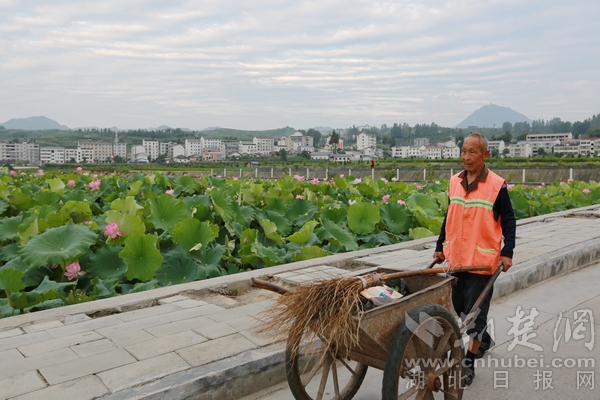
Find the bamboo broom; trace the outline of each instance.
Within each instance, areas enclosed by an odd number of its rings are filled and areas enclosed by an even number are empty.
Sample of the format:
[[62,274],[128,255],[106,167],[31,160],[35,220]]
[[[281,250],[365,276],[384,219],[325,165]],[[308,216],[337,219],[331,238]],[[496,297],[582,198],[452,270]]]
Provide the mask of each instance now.
[[[328,343],[339,351],[347,352],[358,345],[358,327],[364,311],[360,306],[361,302],[360,293],[364,288],[380,284],[388,280],[420,275],[427,275],[448,272],[448,268],[431,268],[436,261],[426,269],[388,273],[373,273],[361,276],[341,277],[320,280],[288,290],[280,286],[253,278],[252,285],[283,294],[272,308],[263,311],[264,323],[258,332],[269,335],[279,340],[287,339],[289,343],[295,343],[299,345],[303,336],[307,332],[312,332],[315,338],[326,338]],[[484,271],[490,268],[477,266],[469,267],[454,268],[451,272]],[[294,353],[297,349],[290,349]]]

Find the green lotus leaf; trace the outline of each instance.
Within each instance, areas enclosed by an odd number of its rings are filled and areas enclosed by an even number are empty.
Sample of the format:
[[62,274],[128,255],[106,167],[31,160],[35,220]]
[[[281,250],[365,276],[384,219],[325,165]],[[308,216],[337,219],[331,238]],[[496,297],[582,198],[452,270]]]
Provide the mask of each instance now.
[[375,230],[375,226],[380,220],[380,215],[378,205],[367,203],[355,203],[349,207],[347,215],[348,227],[355,233],[361,235],[370,233]]
[[0,215],[1,215],[8,209],[10,205],[9,203],[5,201],[0,199]]
[[30,194],[26,193],[20,188],[16,188],[10,191],[9,199],[12,205],[18,210],[25,211],[29,209],[31,205],[32,197]]
[[278,213],[282,214],[286,214],[288,209],[287,204],[287,202],[283,199],[278,197],[274,197],[269,194],[270,195],[266,198],[264,210],[277,212]]
[[138,279],[142,281],[150,280],[155,274],[158,269],[162,264],[163,258],[156,246],[157,237],[150,234],[143,235],[139,234],[134,234],[125,240],[125,247],[119,254],[127,266],[125,276],[130,280]]
[[144,183],[142,180],[134,180],[131,184],[127,193],[127,196],[136,196],[139,194],[140,190]]
[[367,248],[378,247],[384,245],[390,245],[398,242],[391,239],[389,235],[384,232],[380,232],[376,233],[374,232],[368,235],[362,236],[358,239],[365,244],[360,248]]
[[198,279],[204,279],[211,278],[223,275],[220,265],[223,258],[224,258],[228,251],[227,247],[220,245],[214,245],[212,244],[195,253],[200,261],[200,268],[198,274]]
[[287,217],[283,214],[273,211],[265,211],[263,219],[267,219],[274,223],[277,227],[277,229],[283,237],[289,235],[292,230],[292,225]]
[[374,199],[378,198],[380,192],[378,184],[374,180],[368,179],[356,185],[355,187],[363,197]]
[[358,245],[356,239],[353,234],[341,226],[337,225],[330,221],[321,219],[321,223],[328,235],[328,240],[336,246],[346,248],[344,249],[352,251],[358,249]]
[[405,234],[413,225],[414,218],[408,209],[403,205],[396,203],[382,204],[380,210],[381,214],[381,218],[384,223],[387,230],[395,234]]
[[322,210],[320,214],[320,218],[327,219],[337,224],[342,224],[347,222],[347,212],[346,208],[329,208]]
[[245,229],[240,237],[240,248],[238,253],[241,258],[241,260],[244,264],[248,264],[252,263],[257,256],[254,250],[254,246],[256,241],[257,235],[257,230],[253,229]]
[[280,249],[271,247],[267,247],[257,242],[256,247],[258,256],[264,263],[268,267],[284,263],[284,258],[286,253],[285,249]]
[[115,280],[105,281],[97,277],[91,280],[93,287],[92,292],[92,296],[96,299],[101,299],[113,297],[116,295],[116,291],[117,281]]
[[153,279],[146,282],[142,282],[134,284],[133,287],[126,293],[129,294],[143,292],[145,291],[154,289],[158,287],[158,281],[154,279]]
[[45,265],[57,265],[66,261],[76,259],[83,254],[88,251],[89,247],[96,242],[97,235],[86,226],[76,225],[72,223],[67,224],[56,228],[49,229],[40,235],[31,237],[29,241],[22,247],[19,253],[24,262],[34,267]]
[[226,223],[234,219],[235,215],[232,204],[232,200],[227,196],[225,192],[217,189],[214,189],[209,192],[212,202],[214,209],[221,217]]
[[202,221],[210,218],[211,213],[210,208],[212,205],[212,203],[209,195],[196,195],[189,197],[184,197],[183,200],[191,216]]
[[[60,289],[62,294],[62,289],[67,286],[73,285],[77,282],[70,282],[58,284],[57,282],[48,281],[50,284],[46,288],[42,288],[43,284],[35,290],[28,292],[13,293],[8,299],[11,307],[17,310],[21,310],[28,309],[37,305],[59,297],[59,291]],[[56,287],[51,287],[51,283],[57,285]],[[58,303],[62,305],[62,302]]]
[[161,266],[157,271],[154,277],[159,283],[160,286],[165,286],[195,281],[197,278],[200,266],[194,259],[189,257],[186,251],[181,245],[177,245],[174,249],[165,254],[163,262]]
[[20,216],[0,218],[0,241],[16,239],[19,235],[18,229],[23,220],[23,215],[18,215]]
[[106,224],[114,222],[116,223],[118,228],[123,234],[120,238],[118,235],[115,239],[107,238],[107,243],[115,245],[120,245],[130,236],[134,234],[145,234],[145,226],[142,220],[138,215],[130,214],[124,214],[119,211],[114,210],[110,210],[105,213],[106,217]]
[[422,227],[416,227],[418,228],[411,229],[409,233],[409,237],[412,239],[416,240],[428,237],[435,236],[433,232],[426,228]]
[[277,226],[272,222],[265,219],[260,221],[260,224],[264,231],[265,235],[268,239],[272,240],[280,246],[283,245],[283,240],[281,236],[277,231]]
[[182,193],[183,192],[192,195],[196,192],[196,181],[192,178],[188,176],[183,175],[176,178],[175,181],[176,187],[180,189]]
[[54,178],[47,181],[49,185],[51,192],[56,192],[56,193],[64,191],[65,187],[65,186],[64,182],[60,179],[58,178]]
[[[63,205],[56,216],[57,219],[59,217],[63,224],[67,221],[72,221],[75,223],[80,223],[84,221],[92,220],[92,211],[88,202],[81,202],[70,200]],[[55,216],[49,216],[48,219],[53,220]]]
[[[76,200],[74,201],[82,202],[88,198],[88,195],[85,191],[81,190],[71,190],[66,192],[61,195],[61,198],[63,201],[65,203],[71,200]],[[89,199],[91,200],[92,198],[91,196]]]
[[298,231],[286,238],[286,240],[295,243],[299,244],[303,244],[307,243],[313,233],[314,229],[318,225],[318,221],[310,220]]
[[242,201],[246,204],[252,206],[257,206],[263,199],[263,186],[260,184],[251,184],[249,185],[245,185],[241,192],[242,196]]
[[214,176],[207,176],[207,181],[209,185],[215,187],[215,188],[224,189],[227,187],[227,180],[222,178],[218,178]]
[[93,278],[97,277],[103,280],[120,279],[124,276],[127,266],[119,256],[119,254],[123,249],[123,247],[117,246],[104,246],[99,249],[90,257],[86,271],[89,277]]
[[58,209],[59,202],[61,198],[60,194],[53,192],[48,191],[44,191],[35,194],[32,199],[34,204],[39,205],[48,205],[53,206],[54,210]]
[[192,249],[198,249],[204,247],[219,236],[219,226],[205,222],[200,222],[199,220],[192,218],[187,218],[176,225],[172,230],[172,235],[175,242],[179,244],[188,252]]
[[292,254],[292,261],[296,262],[326,256],[332,254],[324,250],[318,246],[304,246],[299,249],[299,251]]
[[413,211],[413,209],[420,209],[426,214],[432,217],[437,217],[439,214],[439,207],[437,202],[435,198],[429,195],[421,193],[414,193],[410,195],[406,201],[406,204],[409,210]]
[[313,219],[314,215],[318,210],[316,206],[312,203],[303,199],[293,199],[288,205],[288,210],[286,215],[294,225],[299,226],[303,226],[308,220]]
[[181,201],[168,194],[163,194],[155,198],[149,200],[151,211],[151,215],[146,219],[156,227],[165,231],[169,231],[178,223],[189,216],[185,204]]
[[128,196],[124,199],[117,199],[112,202],[109,209],[119,211],[125,214],[135,214],[144,208],[138,204],[133,196]]
[[233,207],[236,216],[235,221],[241,224],[246,228],[249,227],[250,223],[255,217],[255,208],[248,206],[240,206],[234,202]]
[[[18,251],[19,250],[18,246],[19,245],[15,243],[11,243],[11,244],[0,246],[0,259],[6,262],[8,262],[16,258],[20,258]],[[3,231],[1,230],[0,230],[1,233]]]
[[11,293],[18,292],[24,289],[25,285],[22,279],[24,274],[23,272],[16,269],[8,268],[10,269],[6,269],[0,270],[0,290],[4,290]]

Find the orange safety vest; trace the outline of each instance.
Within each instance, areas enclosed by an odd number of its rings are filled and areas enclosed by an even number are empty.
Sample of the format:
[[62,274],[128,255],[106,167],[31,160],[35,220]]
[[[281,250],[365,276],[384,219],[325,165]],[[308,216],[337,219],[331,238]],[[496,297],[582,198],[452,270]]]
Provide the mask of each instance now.
[[443,252],[450,268],[457,266],[485,266],[492,267],[491,271],[477,271],[472,273],[487,275],[493,274],[498,267],[502,242],[502,231],[500,218],[495,222],[494,217],[493,206],[500,190],[505,181],[502,177],[488,170],[487,180],[478,182],[478,188],[467,194],[457,173],[450,180],[449,192],[450,202],[446,218],[446,239],[443,245]]

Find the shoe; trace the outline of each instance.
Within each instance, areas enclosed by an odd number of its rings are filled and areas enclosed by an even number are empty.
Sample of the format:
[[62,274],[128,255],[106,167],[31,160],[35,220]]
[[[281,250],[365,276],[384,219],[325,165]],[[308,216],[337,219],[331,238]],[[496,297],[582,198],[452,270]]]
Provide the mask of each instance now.
[[464,366],[462,373],[461,382],[461,386],[464,387],[471,385],[475,376],[475,372],[473,368],[465,367]]
[[480,345],[476,354],[476,358],[478,359],[482,358],[489,349],[495,345],[495,341],[488,335],[487,338],[490,340],[486,341],[481,341]]

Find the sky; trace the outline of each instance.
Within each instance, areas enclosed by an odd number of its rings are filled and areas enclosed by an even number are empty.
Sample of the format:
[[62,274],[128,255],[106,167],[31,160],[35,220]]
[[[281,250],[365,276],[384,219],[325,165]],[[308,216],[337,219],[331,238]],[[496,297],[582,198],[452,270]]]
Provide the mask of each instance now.
[[10,119],[44,115],[72,128],[94,126],[127,129],[154,127],[162,125],[198,130],[214,126],[251,130],[272,129],[287,126],[302,129],[319,126],[338,128],[364,125],[433,123],[452,128],[480,107],[492,103],[512,109],[536,120],[558,117],[570,122],[581,121],[600,112],[600,1],[508,0],[389,1],[321,0],[194,0],[93,0],[0,0],[0,123]]

